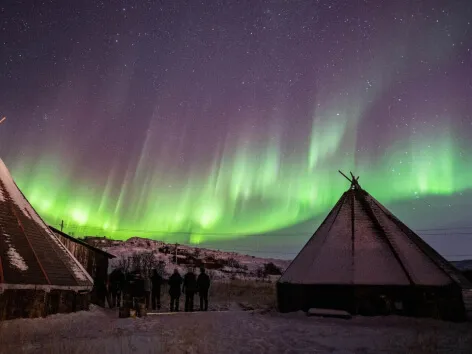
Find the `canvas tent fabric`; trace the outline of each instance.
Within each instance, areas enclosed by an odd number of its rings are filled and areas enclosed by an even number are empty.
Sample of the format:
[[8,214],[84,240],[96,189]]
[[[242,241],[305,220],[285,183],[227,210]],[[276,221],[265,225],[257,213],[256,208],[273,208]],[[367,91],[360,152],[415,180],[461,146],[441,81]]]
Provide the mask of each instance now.
[[307,311],[312,307],[344,310],[355,314],[372,315],[382,315],[392,313],[416,316],[440,318],[448,320],[463,320],[472,315],[471,298],[472,285],[460,272],[367,192],[361,188],[353,176],[351,188],[344,193],[314,234],[282,275],[277,284],[277,299],[279,311],[284,312],[302,310]]
[[404,286],[412,285],[421,286],[445,286],[455,283],[466,288],[472,288],[471,284],[463,275],[367,192],[355,185],[346,191],[312,237],[289,266],[280,279],[279,283],[319,285],[381,285]]
[[91,291],[93,284],[93,280],[83,267],[58,239],[32,207],[15,183],[4,162],[0,159],[0,292],[9,289],[29,289],[51,291],[49,290]]

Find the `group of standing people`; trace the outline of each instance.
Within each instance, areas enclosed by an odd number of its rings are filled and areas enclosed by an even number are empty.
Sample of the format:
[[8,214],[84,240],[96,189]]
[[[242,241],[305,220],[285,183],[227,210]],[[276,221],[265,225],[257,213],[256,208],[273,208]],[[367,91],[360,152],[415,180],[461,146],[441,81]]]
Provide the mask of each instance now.
[[210,286],[210,278],[206,273],[204,268],[200,268],[200,273],[197,277],[192,267],[183,277],[183,279],[176,268],[170,277],[168,281],[169,285],[170,305],[170,311],[179,311],[179,307],[180,297],[182,293],[185,295],[185,312],[194,312],[194,297],[198,292],[200,303],[199,311],[208,311],[208,294]]
[[[146,309],[159,310],[161,307],[161,286],[165,281],[155,268],[150,276],[137,272],[133,272],[125,275],[119,268],[110,273],[108,289],[105,284],[96,283],[96,291],[99,298],[103,298],[103,306],[106,298],[110,308],[120,306],[121,300],[126,294],[131,298],[145,298]],[[208,311],[208,294],[210,286],[210,279],[202,266],[200,273],[197,278],[193,268],[189,268],[188,272],[182,277],[176,268],[168,280],[170,300],[170,311],[179,311],[179,303],[182,292],[185,296],[185,311],[189,312],[194,311],[194,298],[197,293],[200,299],[200,311]]]

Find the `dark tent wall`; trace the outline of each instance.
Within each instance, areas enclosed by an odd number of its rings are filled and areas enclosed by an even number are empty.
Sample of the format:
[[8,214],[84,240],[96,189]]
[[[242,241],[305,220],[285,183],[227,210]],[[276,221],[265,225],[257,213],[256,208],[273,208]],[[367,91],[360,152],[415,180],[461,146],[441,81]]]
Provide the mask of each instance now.
[[454,321],[461,321],[466,320],[467,316],[462,295],[461,288],[455,285],[440,288],[436,287],[371,286],[325,285],[312,285],[277,283],[277,304],[280,312],[307,311],[311,308],[319,308],[343,310],[355,315],[371,316],[392,314],[416,317],[428,317]]

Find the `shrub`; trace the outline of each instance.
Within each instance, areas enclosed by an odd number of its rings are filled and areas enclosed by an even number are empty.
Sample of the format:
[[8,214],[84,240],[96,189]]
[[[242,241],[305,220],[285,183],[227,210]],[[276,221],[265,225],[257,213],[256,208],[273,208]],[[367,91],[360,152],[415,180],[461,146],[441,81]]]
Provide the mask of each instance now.
[[225,262],[227,266],[234,268],[241,268],[241,265],[236,259],[232,258],[228,258],[226,262]]
[[265,276],[270,275],[281,275],[282,273],[281,269],[271,262],[264,264],[264,268],[263,271]]

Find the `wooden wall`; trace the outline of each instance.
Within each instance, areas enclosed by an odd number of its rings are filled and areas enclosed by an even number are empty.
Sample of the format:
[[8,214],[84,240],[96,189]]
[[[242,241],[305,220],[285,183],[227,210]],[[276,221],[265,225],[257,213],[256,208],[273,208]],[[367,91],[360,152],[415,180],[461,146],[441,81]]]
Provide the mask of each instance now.
[[88,310],[89,304],[89,294],[80,294],[73,291],[52,290],[47,292],[41,290],[27,289],[20,290],[5,290],[0,296],[0,321],[18,318],[28,318],[43,317],[51,314],[62,313],[67,313],[84,310]]
[[75,241],[56,233],[56,234],[59,239],[82,265],[85,268],[92,278],[98,277],[100,279],[106,282],[107,278],[108,266],[108,258],[105,254],[96,251],[80,243]]

